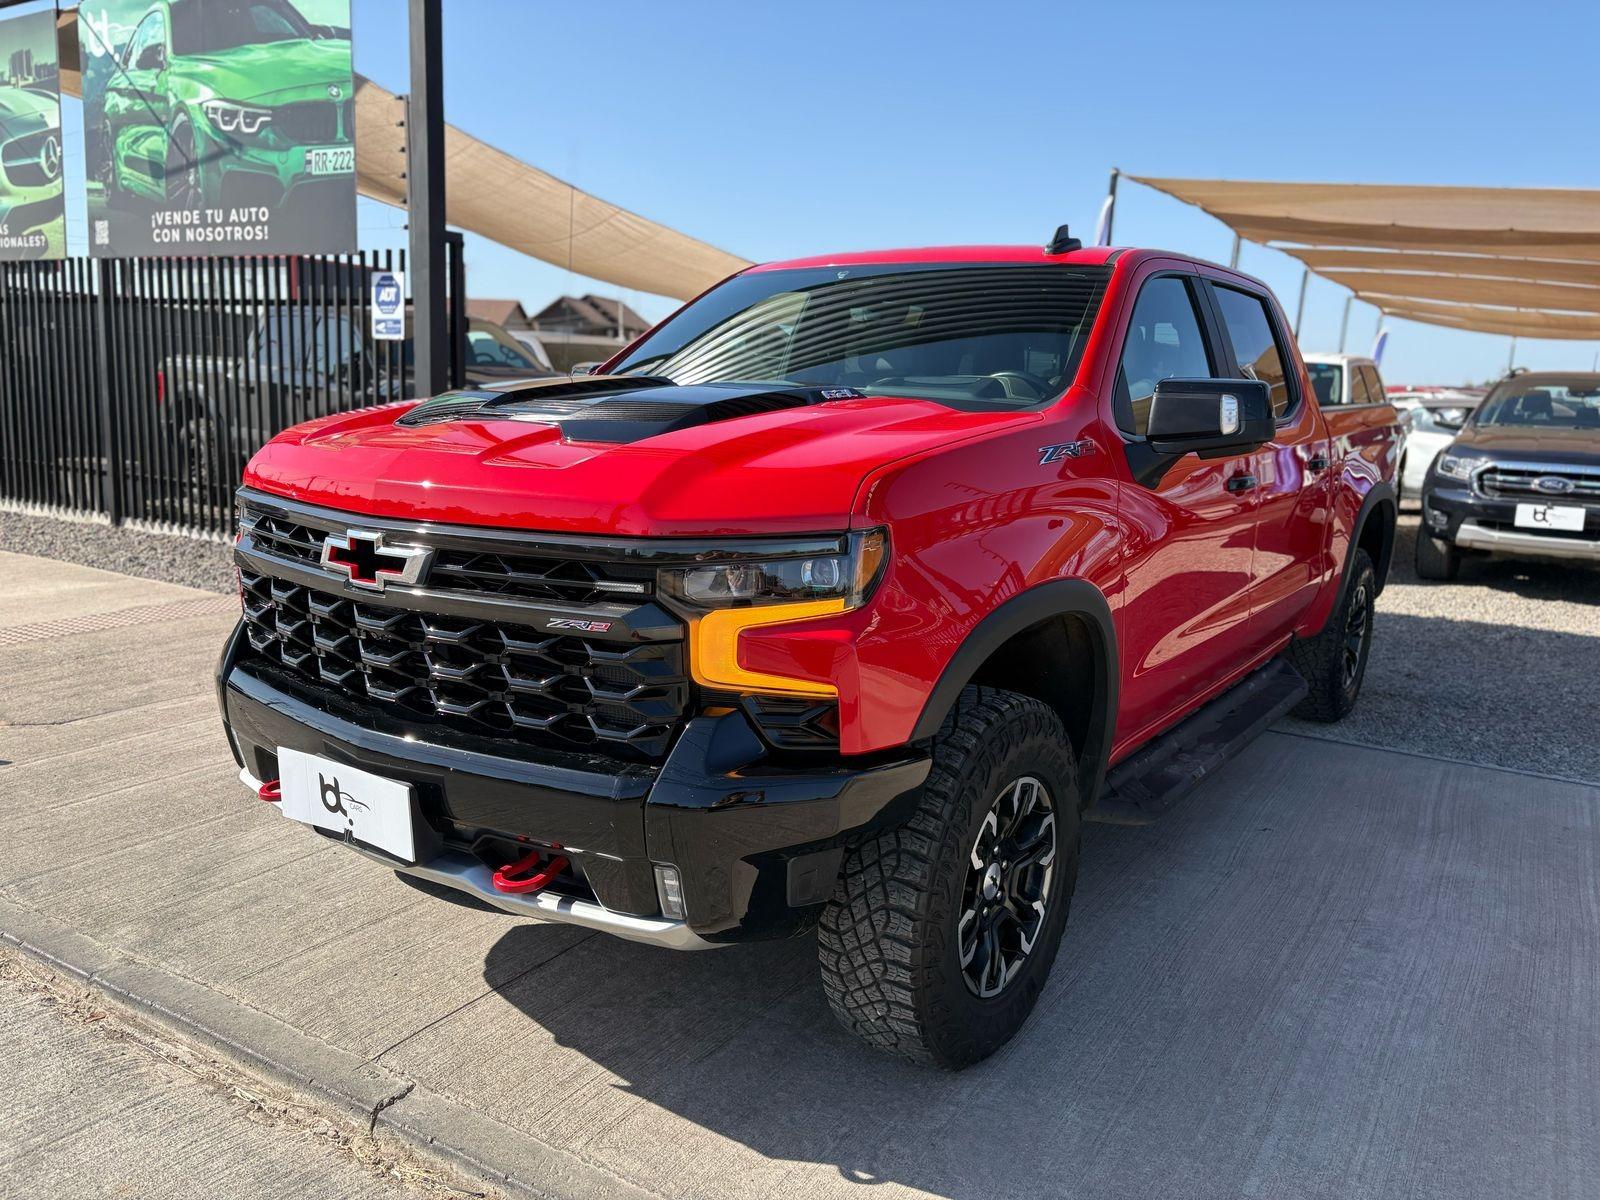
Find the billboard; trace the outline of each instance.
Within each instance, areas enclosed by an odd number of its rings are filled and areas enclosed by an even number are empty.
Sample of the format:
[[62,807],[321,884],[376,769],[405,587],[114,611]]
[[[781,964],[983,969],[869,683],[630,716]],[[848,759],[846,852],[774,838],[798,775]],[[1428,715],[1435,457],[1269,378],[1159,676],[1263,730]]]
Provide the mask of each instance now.
[[89,249],[98,256],[346,252],[356,247],[354,119],[349,0],[83,0],[80,13]]
[[65,257],[65,231],[58,59],[55,12],[48,11],[0,21],[0,259],[14,260]]

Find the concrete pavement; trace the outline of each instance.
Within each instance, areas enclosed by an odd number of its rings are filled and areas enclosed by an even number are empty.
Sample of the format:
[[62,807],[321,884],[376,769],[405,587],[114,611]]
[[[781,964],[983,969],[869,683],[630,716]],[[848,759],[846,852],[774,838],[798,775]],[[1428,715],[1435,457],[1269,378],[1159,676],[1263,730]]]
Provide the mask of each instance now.
[[[954,1198],[1064,1196],[1588,1196],[1600,1165],[1600,881],[1595,786],[1271,733],[1154,827],[1089,826],[1072,921],[1053,977],[1028,1029],[994,1059],[959,1075],[932,1074],[867,1053],[834,1027],[821,996],[809,940],[687,956],[440,904],[370,863],[293,826],[239,787],[216,721],[209,672],[231,618],[231,605],[53,562],[0,555],[0,761],[0,929],[15,941],[257,1068],[526,1189],[567,1196],[930,1195]],[[63,635],[45,629],[57,610],[92,625]]]
[[4,950],[0,950],[0,1143],[0,1196],[159,1198],[166,1200],[333,1195],[345,1200],[428,1200],[464,1194],[454,1184],[403,1158],[394,1158],[357,1131],[342,1127],[291,1096],[274,1094],[189,1045],[127,1021]]

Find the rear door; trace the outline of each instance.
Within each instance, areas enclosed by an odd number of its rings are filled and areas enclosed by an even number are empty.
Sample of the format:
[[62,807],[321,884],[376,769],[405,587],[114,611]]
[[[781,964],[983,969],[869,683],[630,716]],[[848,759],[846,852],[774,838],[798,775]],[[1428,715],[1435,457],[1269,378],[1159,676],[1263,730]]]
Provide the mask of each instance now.
[[1122,744],[1141,741],[1177,719],[1240,662],[1240,646],[1249,617],[1249,593],[1253,579],[1254,493],[1239,486],[1252,469],[1250,456],[1204,460],[1190,453],[1155,478],[1142,473],[1139,464],[1147,459],[1143,446],[1155,384],[1166,378],[1201,378],[1225,376],[1224,359],[1201,280],[1189,273],[1167,272],[1143,280],[1126,327],[1113,394],[1114,421],[1122,435],[1130,477],[1120,505],[1128,536],[1122,602],[1118,610],[1119,657],[1122,670],[1118,735]]
[[1208,284],[1232,369],[1240,377],[1258,379],[1269,385],[1276,422],[1276,437],[1251,455],[1250,474],[1254,480],[1256,530],[1250,603],[1249,647],[1256,653],[1288,638],[1325,579],[1330,451],[1327,434],[1281,312],[1267,293],[1215,279]]

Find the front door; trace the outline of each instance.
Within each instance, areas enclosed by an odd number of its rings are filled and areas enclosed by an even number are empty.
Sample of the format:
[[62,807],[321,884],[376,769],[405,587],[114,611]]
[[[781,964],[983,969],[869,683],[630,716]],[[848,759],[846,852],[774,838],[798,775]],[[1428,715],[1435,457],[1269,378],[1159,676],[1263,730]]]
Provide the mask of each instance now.
[[1250,455],[1205,460],[1187,454],[1156,477],[1139,477],[1137,468],[1155,386],[1164,378],[1217,378],[1224,359],[1213,342],[1198,278],[1165,273],[1143,282],[1126,332],[1114,394],[1115,419],[1126,440],[1129,473],[1120,507],[1128,540],[1118,625],[1121,690],[1117,737],[1120,748],[1142,741],[1182,716],[1202,694],[1239,665],[1248,619],[1253,574],[1255,491],[1246,485],[1253,468]]
[[1324,425],[1306,399],[1299,375],[1287,365],[1294,362],[1281,314],[1265,295],[1216,282],[1211,285],[1221,323],[1238,375],[1268,383],[1278,425],[1274,439],[1254,453],[1251,472],[1257,480],[1256,536],[1251,604],[1249,650],[1262,654],[1286,641],[1323,582],[1328,535],[1330,450]]

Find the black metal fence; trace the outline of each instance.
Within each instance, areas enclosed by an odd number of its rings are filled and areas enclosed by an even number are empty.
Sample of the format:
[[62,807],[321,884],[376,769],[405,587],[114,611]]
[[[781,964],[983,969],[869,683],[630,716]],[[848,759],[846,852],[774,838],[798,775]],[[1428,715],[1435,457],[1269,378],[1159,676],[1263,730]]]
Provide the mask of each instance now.
[[[218,536],[231,533],[232,497],[247,459],[273,434],[295,423],[335,412],[406,397],[411,391],[411,343],[371,339],[370,280],[375,271],[404,270],[404,252],[382,251],[335,257],[89,260],[0,264],[0,501]],[[460,378],[461,321],[451,339],[451,378]],[[451,278],[461,279],[459,239],[451,238]]]

